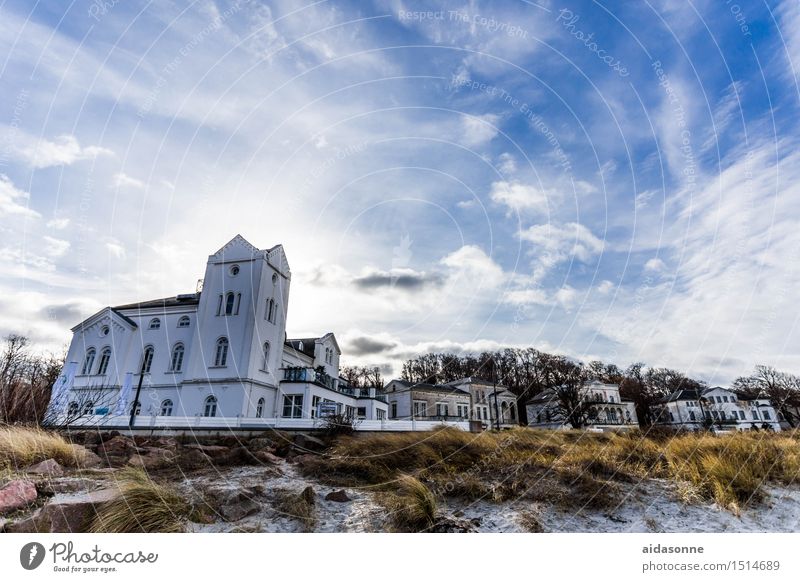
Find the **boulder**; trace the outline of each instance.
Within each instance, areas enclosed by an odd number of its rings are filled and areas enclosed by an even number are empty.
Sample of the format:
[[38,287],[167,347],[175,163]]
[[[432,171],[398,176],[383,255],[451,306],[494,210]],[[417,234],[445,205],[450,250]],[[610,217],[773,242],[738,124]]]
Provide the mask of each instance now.
[[36,487],[40,495],[48,497],[52,497],[57,494],[83,492],[91,491],[97,488],[101,482],[92,479],[71,477],[57,477],[41,481],[36,483]]
[[218,445],[203,445],[194,443],[186,445],[184,448],[190,450],[196,450],[201,452],[208,456],[215,464],[228,464],[231,458],[231,450],[229,447]]
[[316,493],[312,486],[308,485],[301,493],[300,496],[308,505],[315,505],[316,499]]
[[105,464],[102,458],[93,452],[87,449],[76,455],[76,466],[80,469],[95,469],[104,466]]
[[26,469],[26,473],[49,476],[52,477],[64,475],[64,469],[57,461],[51,458],[31,466]]
[[210,467],[212,463],[211,458],[203,452],[197,449],[183,449],[177,458],[177,465],[181,468],[187,470],[199,469],[201,468]]
[[17,510],[25,507],[37,500],[38,493],[33,482],[19,479],[11,481],[0,489],[0,515],[11,513]]
[[6,525],[6,531],[12,533],[83,533],[87,532],[98,511],[103,505],[116,498],[120,493],[117,489],[103,489],[97,491],[81,493],[76,495],[57,495],[47,504],[39,509],[26,519]]
[[267,463],[273,465],[278,465],[283,463],[283,459],[265,450],[254,452],[254,456],[261,462]]
[[168,468],[174,465],[176,456],[173,452],[165,449],[151,447],[144,450],[144,454],[138,453],[132,456],[128,461],[128,465],[141,468],[147,471],[153,471]]
[[262,450],[267,449],[274,449],[270,451],[274,453],[275,444],[273,440],[269,438],[263,437],[257,437],[249,440],[247,444],[247,448],[253,452]]
[[330,492],[325,496],[325,500],[330,501],[342,503],[348,502],[352,501],[345,490],[338,490]]
[[132,438],[119,435],[114,437],[98,446],[97,451],[98,455],[102,458],[112,458],[110,459],[128,458],[138,450]]
[[205,497],[207,504],[224,520],[230,522],[242,519],[259,511],[261,506],[254,498],[263,495],[263,488],[259,487],[241,488],[232,488],[231,487],[213,487],[206,490]]

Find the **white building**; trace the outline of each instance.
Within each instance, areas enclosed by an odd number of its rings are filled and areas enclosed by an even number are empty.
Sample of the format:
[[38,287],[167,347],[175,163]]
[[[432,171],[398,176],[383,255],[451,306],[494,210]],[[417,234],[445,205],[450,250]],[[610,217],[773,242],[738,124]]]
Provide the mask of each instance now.
[[54,390],[54,406],[69,417],[82,410],[96,418],[128,415],[134,409],[137,414],[164,417],[195,417],[229,419],[284,418],[313,418],[322,413],[346,412],[371,421],[386,418],[387,406],[382,395],[371,389],[353,389],[339,379],[339,360],[341,352],[332,332],[316,338],[287,339],[285,333],[291,274],[282,245],[261,251],[238,235],[208,258],[200,292],[105,308],[72,328],[73,336],[62,375]]
[[660,402],[657,412],[657,423],[674,427],[680,429],[693,431],[711,427],[718,430],[766,430],[781,431],[780,419],[771,402],[765,398],[741,398],[732,391],[718,386],[702,390],[679,390],[671,394]]
[[477,378],[469,377],[443,384],[416,383],[395,379],[388,382],[384,388],[389,404],[389,416],[393,419],[410,420],[459,421],[474,420],[481,421],[484,428],[496,427],[499,413],[501,428],[509,428],[518,424],[517,404],[515,395],[502,385],[495,386],[490,382]]
[[[586,426],[603,430],[614,430],[637,427],[638,423],[634,403],[620,397],[619,386],[614,384],[607,384],[594,380],[585,384],[581,389],[581,406],[585,412]],[[554,390],[546,390],[531,398],[526,404],[528,426],[533,428],[556,429],[568,429],[572,427],[564,415]]]

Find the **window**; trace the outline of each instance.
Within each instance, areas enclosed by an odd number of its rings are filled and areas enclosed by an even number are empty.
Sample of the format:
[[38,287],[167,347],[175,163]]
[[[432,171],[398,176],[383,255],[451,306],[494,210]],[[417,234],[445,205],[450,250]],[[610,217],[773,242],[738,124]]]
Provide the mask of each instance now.
[[237,265],[233,265],[230,269],[230,275],[234,277],[238,275],[240,271],[240,267]]
[[326,363],[330,363],[330,350],[331,349],[327,348],[325,350],[325,361]]
[[277,310],[276,305],[274,298],[272,298],[267,300],[266,305],[265,317],[270,323],[275,323]]
[[136,401],[136,402],[131,404],[130,410],[133,414],[135,416],[139,416],[141,413],[141,402]]
[[178,321],[177,327],[179,328],[183,328],[190,327],[190,318],[187,316],[182,316]]
[[240,306],[241,300],[241,293],[237,293],[236,302],[235,313],[233,314],[238,315],[239,313]]
[[669,412],[670,420],[671,422],[675,422],[675,418],[673,413],[671,411]]
[[[507,402],[502,402],[501,407],[501,419],[503,419],[507,418],[508,414],[508,406]],[[460,413],[459,416],[461,416]]]
[[366,417],[366,407],[358,407],[357,410],[357,417],[360,419],[365,419]]
[[723,396],[722,399],[723,397],[723,402],[728,402],[728,396]]
[[227,338],[223,337],[218,340],[216,344],[215,363],[214,365],[217,367],[223,367],[227,365],[227,360],[229,343]]
[[223,300],[223,296],[221,293],[219,296],[217,311],[216,316],[220,316],[222,312]]
[[759,415],[757,410],[753,408],[752,413],[752,419],[755,420],[759,420]]
[[445,417],[449,416],[449,408],[447,404],[440,403],[436,403],[436,412],[437,416],[441,417]]
[[730,401],[732,402],[736,402],[737,400],[736,396],[732,395],[730,397]]
[[183,343],[177,343],[174,347],[172,353],[170,368],[171,371],[176,372],[182,372],[182,365],[184,357],[185,349]]
[[161,404],[161,410],[160,412],[161,416],[172,416],[173,410],[173,402],[169,399],[165,399]]
[[310,412],[312,418],[316,418],[318,414],[319,409],[319,405],[321,401],[321,397],[317,396],[313,396],[312,399],[311,411]]
[[67,413],[70,417],[78,416],[79,412],[79,406],[77,402],[73,401],[72,401],[68,404]]
[[457,413],[459,417],[463,418],[467,418],[469,413],[469,409],[468,405],[464,404],[458,404],[457,407]]
[[285,418],[302,418],[303,395],[284,395],[282,416]]
[[140,372],[144,374],[150,373],[151,368],[154,356],[154,348],[151,346],[146,346],[144,350]]
[[278,277],[277,273],[273,273],[272,277],[272,281],[273,285],[277,284],[278,281]]
[[215,417],[217,413],[217,400],[215,396],[211,395],[205,399],[204,415],[206,417]]
[[263,346],[263,365],[262,369],[265,371],[269,371],[270,342],[265,342]]
[[689,411],[689,417],[691,421],[695,421],[696,420],[696,416],[694,411],[692,410],[693,411]]
[[161,322],[159,318],[153,318],[150,322],[148,328],[148,329],[152,330],[156,330],[160,329],[161,325]]
[[611,408],[613,409],[608,410],[606,414],[607,417],[610,422],[612,422],[616,423],[617,421],[617,416],[616,409]]
[[610,403],[614,403],[615,402],[615,398],[612,394],[610,397],[609,395],[609,401]]
[[94,405],[92,401],[90,400],[85,403],[82,411],[84,415],[93,415],[94,413]]
[[745,412],[743,411],[739,411],[739,414],[740,420],[744,420],[746,419]]
[[385,420],[386,416],[386,411],[379,409],[377,411],[376,409],[377,419],[378,420]]
[[91,373],[96,355],[96,351],[94,348],[90,348],[86,353],[81,373],[85,375],[91,374]]
[[512,421],[516,421],[516,405],[513,403],[511,403],[510,408],[510,418]]
[[233,315],[234,310],[235,298],[235,293],[229,292],[226,297],[225,308],[225,315]]
[[100,331],[100,335],[103,337],[107,336],[109,334],[110,330],[108,326],[102,326]]
[[395,402],[397,401],[391,402],[391,415],[390,413],[391,418],[397,418],[397,402]]
[[262,418],[264,410],[265,399],[264,398],[260,398],[257,403],[256,410],[256,417],[258,418]]
[[106,375],[109,364],[111,355],[111,347],[107,347],[102,350],[99,364],[97,374],[102,375]]
[[424,417],[426,414],[426,403],[423,401],[414,401],[413,405],[414,415],[416,417]]
[[771,420],[771,418],[770,414],[768,410],[763,410],[762,413],[763,419],[766,420]]

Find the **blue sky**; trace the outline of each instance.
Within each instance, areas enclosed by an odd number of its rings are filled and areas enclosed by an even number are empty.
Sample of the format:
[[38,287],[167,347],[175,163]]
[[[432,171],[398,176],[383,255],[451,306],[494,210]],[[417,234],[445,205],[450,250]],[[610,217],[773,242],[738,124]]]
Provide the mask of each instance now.
[[407,356],[429,350],[473,351],[501,346],[532,346],[581,358],[676,367],[710,382],[724,383],[760,362],[799,372],[796,296],[800,275],[798,112],[800,52],[800,9],[795,1],[762,3],[658,1],[605,4],[597,2],[278,2],[205,0],[191,3],[5,3],[0,9],[0,86],[5,104],[0,122],[0,331],[26,334],[43,347],[55,348],[69,340],[69,327],[105,305],[192,291],[208,256],[238,232],[262,249],[282,242],[294,271],[288,333],[295,336],[335,331],[350,363],[382,365],[388,372]]

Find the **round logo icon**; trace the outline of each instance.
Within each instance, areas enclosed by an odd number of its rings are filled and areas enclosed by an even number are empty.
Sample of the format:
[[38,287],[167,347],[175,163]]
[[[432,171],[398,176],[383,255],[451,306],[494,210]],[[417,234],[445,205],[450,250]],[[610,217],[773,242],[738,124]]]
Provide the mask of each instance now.
[[20,552],[20,562],[23,568],[27,570],[33,570],[41,565],[45,557],[45,549],[43,545],[37,542],[30,542],[23,546]]

